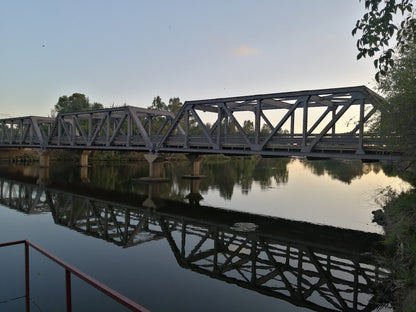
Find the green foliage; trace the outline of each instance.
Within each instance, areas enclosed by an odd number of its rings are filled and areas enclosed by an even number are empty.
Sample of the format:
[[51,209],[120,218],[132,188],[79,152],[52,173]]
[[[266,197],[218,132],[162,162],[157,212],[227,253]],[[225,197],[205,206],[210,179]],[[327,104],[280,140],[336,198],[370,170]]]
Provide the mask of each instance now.
[[169,99],[169,103],[167,106],[167,110],[171,112],[176,116],[182,107],[183,104],[182,103],[178,97],[174,97]]
[[269,134],[271,133],[271,129],[270,128],[267,124],[263,124],[263,125],[260,132],[262,134]]
[[155,96],[153,100],[152,105],[148,107],[148,109],[161,110],[168,111],[167,106],[162,100],[160,96]]
[[405,193],[397,194],[389,188],[383,191],[384,201],[383,205],[384,213],[384,217],[386,224],[384,228],[385,232],[385,244],[387,254],[385,258],[386,264],[392,273],[392,276],[400,290],[400,298],[398,298],[399,310],[404,311],[412,311],[411,308],[406,302],[414,302],[416,282],[416,222],[416,190],[413,189]]
[[[357,48],[359,52],[357,55],[357,59],[368,56],[371,57],[377,56],[373,64],[378,71],[375,77],[377,81],[389,71],[393,67],[394,63],[393,55],[394,51],[391,47],[391,40],[394,40],[398,50],[401,53],[408,48],[408,45],[416,43],[416,22],[412,0],[364,0],[365,8],[368,12],[365,13],[361,19],[357,20],[356,25],[352,31],[352,35],[356,35],[359,30],[362,36],[357,40]],[[396,26],[394,19],[399,14],[403,18],[399,26]]]
[[388,143],[394,148],[398,150],[404,150],[408,157],[416,159],[416,129],[414,126],[416,123],[416,46],[414,43],[396,57],[394,65],[388,73],[379,81],[379,88],[386,96],[387,102],[384,106],[379,119],[378,124],[380,134],[386,138]]
[[[147,107],[149,109],[157,110],[162,111],[167,111],[171,112],[176,116],[182,107],[182,103],[178,97],[174,97],[169,99],[169,103],[168,105],[164,102],[163,101],[160,96],[156,96],[153,100],[152,105]],[[156,116],[152,118],[151,123],[151,133],[153,134],[157,133],[157,132],[163,124],[166,117]],[[180,124],[183,129],[184,125],[182,121]],[[164,133],[163,131],[162,134]]]
[[254,124],[253,122],[249,120],[245,120],[243,123],[243,129],[246,134],[253,134],[254,132]]
[[54,108],[57,113],[67,113],[81,111],[93,110],[102,109],[103,105],[99,103],[95,103],[91,104],[88,98],[84,94],[78,93],[74,93],[70,96],[65,95],[60,97],[57,103]]

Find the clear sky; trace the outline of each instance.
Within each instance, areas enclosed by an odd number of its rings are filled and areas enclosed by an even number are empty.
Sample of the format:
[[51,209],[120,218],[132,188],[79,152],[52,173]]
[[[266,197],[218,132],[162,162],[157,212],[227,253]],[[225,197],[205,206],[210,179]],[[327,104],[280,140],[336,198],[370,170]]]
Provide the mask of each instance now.
[[361,85],[372,86],[375,71],[370,60],[356,61],[356,39],[351,34],[355,21],[364,14],[364,4],[356,0],[300,0],[296,1],[264,0],[248,1],[220,0],[159,1],[131,0],[0,0],[0,117],[35,115],[47,116],[60,96],[76,92],[86,94],[92,102],[99,102],[106,106],[116,105],[149,106],[155,96],[160,95],[166,103],[171,97],[179,97],[182,101],[208,98]]

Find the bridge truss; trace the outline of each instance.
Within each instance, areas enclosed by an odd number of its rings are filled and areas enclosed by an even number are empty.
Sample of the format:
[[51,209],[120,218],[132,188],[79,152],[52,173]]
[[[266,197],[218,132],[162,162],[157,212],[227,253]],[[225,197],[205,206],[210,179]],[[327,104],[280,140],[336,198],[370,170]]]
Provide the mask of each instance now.
[[174,115],[170,112],[147,109],[129,106],[120,107],[93,111],[80,112],[59,114],[53,126],[51,134],[48,139],[45,148],[68,148],[91,149],[120,150],[131,150],[152,151],[156,142],[158,137],[168,128],[174,119]]
[[191,101],[186,101],[176,117],[170,112],[128,106],[92,111],[59,114],[55,119],[36,117],[25,117],[0,120],[0,147],[39,147],[43,149],[67,148],[71,149],[126,150],[146,151],[152,153],[192,153],[201,154],[258,155],[273,157],[301,156],[323,158],[352,158],[374,160],[395,160],[400,158],[400,151],[390,151],[377,136],[371,134],[371,125],[377,115],[383,108],[383,99],[365,86],[269,94]]
[[[381,141],[369,132],[372,120],[382,108],[383,99],[365,86],[356,87],[327,89],[270,94],[190,101],[185,102],[172,125],[157,146],[156,151],[163,152],[213,153],[273,156],[294,156],[372,159],[397,159],[397,154],[387,150]],[[182,126],[185,130],[185,135],[178,135],[177,126]]]
[[9,118],[0,120],[0,146],[7,147],[32,147],[37,148],[45,146],[47,138],[51,135],[51,128],[56,119],[52,118],[33,116],[26,116],[28,117]]
[[[156,210],[132,206],[25,183],[1,179],[0,203],[27,213],[50,210],[56,223],[88,235],[103,239],[123,247],[129,247],[157,239],[167,239],[178,264],[182,267],[213,278],[220,280],[317,311],[375,311],[377,306],[372,300],[372,289],[386,276],[386,272],[373,261],[362,253],[368,247],[356,245],[366,241],[374,241],[374,234],[328,227],[287,220],[272,220],[268,217],[263,225],[264,217],[235,213],[238,219],[254,220],[258,224],[258,228],[246,228],[230,223],[230,212],[196,211],[183,208],[177,203],[174,210],[168,211],[162,207]],[[228,215],[221,219],[222,214]]]

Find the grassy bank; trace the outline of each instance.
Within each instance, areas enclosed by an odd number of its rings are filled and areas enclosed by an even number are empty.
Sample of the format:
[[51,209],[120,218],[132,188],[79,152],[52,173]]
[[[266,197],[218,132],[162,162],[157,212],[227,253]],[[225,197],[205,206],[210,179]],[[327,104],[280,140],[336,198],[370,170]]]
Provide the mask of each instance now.
[[390,189],[386,189],[383,193],[383,224],[385,232],[385,254],[383,257],[384,266],[390,270],[395,300],[394,305],[396,311],[412,312],[416,312],[416,209],[416,191],[414,189],[398,194]]

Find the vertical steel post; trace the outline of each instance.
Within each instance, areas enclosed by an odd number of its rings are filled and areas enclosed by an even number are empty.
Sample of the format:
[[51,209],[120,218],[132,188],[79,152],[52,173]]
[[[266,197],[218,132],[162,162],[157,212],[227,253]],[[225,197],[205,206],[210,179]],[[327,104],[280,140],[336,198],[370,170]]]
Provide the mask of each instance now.
[[9,141],[9,144],[12,144],[13,142],[13,132],[14,122],[12,119],[10,129]]
[[33,144],[34,138],[33,125],[29,125],[29,131],[30,141],[29,139],[30,144]]
[[29,257],[29,246],[26,240],[25,242],[25,286],[26,306],[26,312],[30,312],[30,278]]
[[130,114],[132,113],[130,112],[128,117],[127,120],[127,141],[126,146],[130,146],[131,137],[132,133],[132,119]]
[[66,290],[66,300],[67,312],[72,312],[72,307],[71,288],[71,273],[70,271],[66,269],[65,272]]
[[224,129],[223,127],[224,131],[224,136],[227,136],[228,134],[228,125],[229,127],[228,122],[229,124],[228,120],[228,116],[226,115],[224,118]]
[[57,126],[58,130],[58,140],[57,145],[60,145],[61,141],[61,137],[62,133],[61,124],[62,118],[61,116],[58,120],[58,117],[56,121],[58,124]]
[[92,129],[92,116],[91,112],[88,116],[88,145],[91,145]]
[[106,117],[103,117],[107,119],[106,128],[106,146],[107,146],[111,145],[109,144],[110,134],[110,112],[107,112]]
[[71,128],[72,132],[71,130],[71,145],[74,145],[75,141],[76,133],[76,123],[75,118],[76,118],[74,114],[72,117]]
[[[336,112],[337,107],[335,105],[332,110],[332,120],[335,120]],[[332,137],[334,137],[336,133],[336,123],[334,123],[332,129]]]
[[295,138],[294,137],[295,120],[295,111],[293,111],[293,113],[291,115],[291,120],[290,129],[291,139]]
[[307,138],[308,114],[308,107],[309,97],[307,100],[306,98],[303,104],[303,123],[302,142],[302,147],[305,147],[307,142]]
[[217,109],[217,145],[220,146],[221,146],[221,129],[222,115],[222,111],[220,106],[218,106]]
[[260,142],[260,130],[261,112],[261,100],[258,99],[257,102],[255,113],[255,143],[257,146]]
[[359,135],[357,152],[355,153],[360,154],[364,154],[363,143],[364,125],[364,99],[362,99],[360,103],[360,108],[359,127]]
[[185,133],[184,148],[188,148],[189,140],[189,111],[188,108],[185,112]]
[[148,115],[146,115],[146,117],[148,121],[148,135],[151,136],[152,132],[152,115],[151,117],[148,113]]

